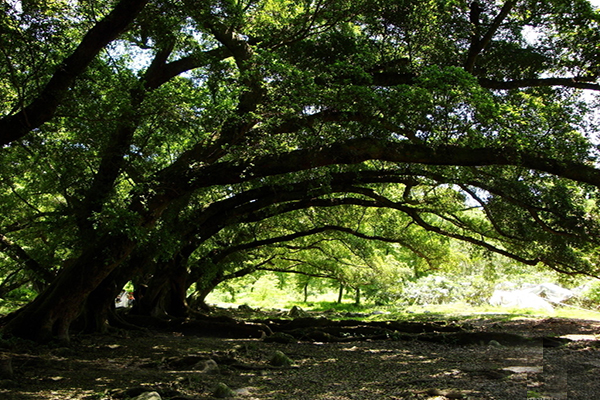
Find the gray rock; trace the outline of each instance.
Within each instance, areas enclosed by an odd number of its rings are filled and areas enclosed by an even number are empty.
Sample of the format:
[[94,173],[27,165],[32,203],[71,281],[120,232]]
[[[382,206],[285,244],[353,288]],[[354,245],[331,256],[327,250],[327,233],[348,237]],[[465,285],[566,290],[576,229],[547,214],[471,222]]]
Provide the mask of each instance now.
[[277,350],[273,355],[270,361],[270,364],[274,366],[291,366],[293,363],[293,361],[281,351]]
[[220,369],[218,365],[214,360],[210,359],[200,362],[197,368],[201,373],[206,374],[213,374],[215,375],[220,374]]
[[110,391],[110,395],[115,398],[119,399],[124,398],[134,398],[139,395],[146,392],[151,392],[154,390],[146,386],[138,386],[125,389],[114,389]]
[[253,388],[249,387],[246,387],[242,388],[234,390],[234,393],[238,396],[250,396]]
[[235,397],[236,393],[225,384],[223,383],[219,383],[213,392],[213,396],[218,398],[222,398]]
[[307,316],[308,314],[301,308],[297,306],[294,306],[288,313],[290,317],[295,318],[302,318]]
[[162,400],[161,396],[156,392],[145,392],[133,398],[133,400]]

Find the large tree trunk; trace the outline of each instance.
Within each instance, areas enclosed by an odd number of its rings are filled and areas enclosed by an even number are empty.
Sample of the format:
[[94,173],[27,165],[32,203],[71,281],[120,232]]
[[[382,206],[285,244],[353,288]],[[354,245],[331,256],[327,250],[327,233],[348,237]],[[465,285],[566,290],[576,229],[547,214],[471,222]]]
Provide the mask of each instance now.
[[67,342],[69,341],[69,329],[72,323],[81,313],[89,295],[131,252],[135,246],[134,242],[124,237],[108,237],[85,250],[79,258],[70,262],[62,269],[57,277],[44,292],[39,295],[34,301],[16,313],[9,321],[4,329],[5,333],[37,341],[47,341],[53,338]]
[[92,291],[88,297],[83,310],[84,330],[88,333],[96,332],[99,333],[107,333],[109,326],[109,320],[110,316],[115,310],[115,303],[114,299],[118,296],[120,289],[118,284],[111,273],[97,288]]
[[200,281],[196,282],[196,291],[191,295],[187,298],[187,302],[190,309],[197,310],[210,311],[210,307],[206,302],[206,298],[216,287],[221,281],[215,280],[208,283],[202,282]]
[[206,303],[206,298],[219,284],[227,279],[224,274],[223,269],[218,267],[218,261],[215,263],[215,259],[207,258],[205,263],[197,265],[191,272],[189,278],[189,287],[193,283],[195,283],[195,292],[186,299],[191,310],[199,310],[210,311],[210,307]]
[[143,251],[136,251],[127,262],[120,265],[112,271],[88,297],[83,314],[85,326],[85,332],[91,333],[95,332],[104,333],[110,328],[111,321],[119,321],[122,325],[124,322],[116,315],[115,300],[127,282],[144,273],[146,268],[151,264],[152,257],[151,252]]
[[187,261],[186,257],[179,254],[168,262],[161,264],[148,284],[143,297],[137,300],[133,308],[132,313],[156,317],[184,317],[188,315],[188,308],[186,296],[188,272],[186,267]]

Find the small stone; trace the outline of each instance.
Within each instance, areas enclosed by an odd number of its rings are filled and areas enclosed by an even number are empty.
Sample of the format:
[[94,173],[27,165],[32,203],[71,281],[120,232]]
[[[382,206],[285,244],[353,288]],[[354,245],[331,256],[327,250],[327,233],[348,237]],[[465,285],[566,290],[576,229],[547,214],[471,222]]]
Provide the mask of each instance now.
[[490,340],[488,344],[489,346],[496,347],[502,347],[502,346],[498,341],[494,340]]
[[203,366],[199,365],[200,372],[204,374],[208,374],[215,375],[220,374],[220,369],[218,365],[214,360],[210,359],[209,359],[198,364],[203,364]]
[[233,392],[238,396],[250,396],[251,394],[251,389],[253,388],[245,387],[243,388],[237,389]]
[[429,388],[431,389],[428,389],[424,392],[429,396],[441,396],[443,395],[441,390],[433,388]]
[[289,312],[289,316],[293,318],[302,318],[307,316],[308,314],[301,308],[297,306],[293,306],[291,310]]
[[385,311],[378,310],[371,312],[371,315],[384,315],[391,314],[391,312],[389,311]]
[[156,392],[145,392],[133,398],[133,400],[161,400],[161,396]]
[[279,367],[287,366],[291,366],[294,362],[287,356],[282,352],[278,350],[273,355],[270,361],[270,364],[274,366],[281,366]]
[[225,384],[223,383],[219,383],[215,389],[213,393],[213,396],[218,398],[222,398],[235,397],[236,393]]

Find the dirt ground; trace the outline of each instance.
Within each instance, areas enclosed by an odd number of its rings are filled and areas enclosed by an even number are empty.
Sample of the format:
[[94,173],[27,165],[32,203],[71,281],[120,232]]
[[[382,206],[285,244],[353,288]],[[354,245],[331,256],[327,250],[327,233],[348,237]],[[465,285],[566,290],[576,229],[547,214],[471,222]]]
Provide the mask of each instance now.
[[[208,399],[231,396],[243,399],[320,399],[326,400],[369,399],[518,399],[533,398],[556,399],[594,399],[600,392],[600,344],[595,335],[600,333],[600,321],[565,319],[526,319],[504,322],[487,318],[461,321],[462,334],[480,334],[470,342],[420,340],[426,336],[389,335],[385,338],[347,337],[342,340],[327,342],[312,339],[270,342],[260,338],[214,338],[175,331],[122,331],[108,335],[76,335],[69,347],[6,342],[0,349],[1,370],[0,399],[11,400],[56,399],[132,399],[144,392],[156,392],[163,400]],[[531,338],[547,338],[523,343],[500,335],[489,341],[482,334],[516,334]],[[288,357],[292,364],[274,358],[280,352]]]

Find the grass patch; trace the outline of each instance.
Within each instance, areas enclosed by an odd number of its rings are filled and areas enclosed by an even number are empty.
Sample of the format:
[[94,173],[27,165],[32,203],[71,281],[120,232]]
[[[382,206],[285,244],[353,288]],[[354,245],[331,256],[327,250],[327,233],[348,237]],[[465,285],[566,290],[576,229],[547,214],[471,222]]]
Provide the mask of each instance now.
[[600,321],[600,312],[596,311],[588,310],[578,309],[567,307],[563,307],[555,309],[555,316],[561,318],[572,318],[577,319],[596,320]]
[[346,312],[357,313],[361,312],[370,311],[374,309],[373,305],[357,305],[353,303],[341,303],[329,301],[322,301],[318,302],[311,302],[296,304],[300,307],[313,311],[320,311],[322,312],[327,311]]
[[234,294],[226,290],[216,290],[208,296],[207,302],[218,307],[229,308],[236,308],[240,305],[245,304],[255,309],[270,310],[290,310],[294,305],[311,312],[329,312],[328,317],[335,319],[350,318],[376,321],[389,320],[442,321],[454,320],[459,321],[477,318],[484,318],[498,320],[499,322],[525,318],[570,318],[590,320],[600,320],[600,312],[573,307],[557,307],[553,310],[496,307],[488,305],[475,306],[462,302],[457,302],[449,304],[423,305],[398,305],[392,304],[383,306],[368,302],[356,305],[350,296],[345,297],[343,303],[336,302],[338,293],[330,290],[311,294],[308,302],[304,302],[301,294],[287,287],[278,287],[278,281],[268,276],[259,279],[252,285],[247,285],[240,288]]

